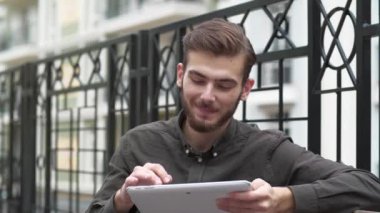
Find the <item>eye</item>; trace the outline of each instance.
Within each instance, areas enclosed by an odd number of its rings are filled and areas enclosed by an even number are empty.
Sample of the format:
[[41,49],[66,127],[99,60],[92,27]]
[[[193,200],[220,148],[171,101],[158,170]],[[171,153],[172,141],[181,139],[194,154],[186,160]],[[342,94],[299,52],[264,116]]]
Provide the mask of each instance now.
[[222,81],[217,83],[217,87],[223,90],[228,90],[234,88],[236,85],[236,83],[232,81]]
[[196,84],[200,84],[200,85],[205,83],[206,82],[205,80],[202,76],[196,75],[190,75],[190,78],[192,82]]

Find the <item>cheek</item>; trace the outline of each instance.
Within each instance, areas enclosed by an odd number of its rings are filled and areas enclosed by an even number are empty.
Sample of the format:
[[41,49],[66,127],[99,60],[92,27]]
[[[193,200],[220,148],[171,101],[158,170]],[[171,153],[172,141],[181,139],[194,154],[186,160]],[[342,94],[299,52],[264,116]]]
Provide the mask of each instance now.
[[193,84],[189,81],[188,80],[184,80],[182,90],[183,90],[183,94],[184,96],[189,97],[200,96],[202,92],[203,89]]
[[220,102],[225,103],[235,103],[239,98],[240,100],[240,96],[241,92],[239,91],[232,91],[228,92],[225,92],[220,94],[219,97]]
[[196,88],[194,88],[187,86],[184,85],[182,89],[182,93],[185,99],[188,101],[188,100],[196,98],[196,97],[198,94],[198,92]]

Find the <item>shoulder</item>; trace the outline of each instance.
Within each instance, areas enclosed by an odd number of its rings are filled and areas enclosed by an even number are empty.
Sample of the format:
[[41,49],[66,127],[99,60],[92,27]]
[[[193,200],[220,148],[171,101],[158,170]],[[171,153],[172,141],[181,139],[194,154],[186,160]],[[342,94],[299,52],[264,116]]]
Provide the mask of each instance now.
[[254,140],[259,142],[263,141],[270,142],[279,142],[287,140],[291,140],[291,138],[283,132],[279,130],[273,129],[261,130],[256,124],[252,124],[252,125],[246,123],[240,122],[238,122],[237,134],[242,136],[250,140]]
[[257,125],[253,124],[252,125],[240,122],[238,122],[238,133],[243,141],[246,141],[247,145],[255,147],[255,149],[261,149],[261,150],[265,149],[269,151],[273,151],[274,150],[280,145],[285,142],[289,143],[293,143],[291,137],[287,135],[283,132],[282,131],[273,129],[261,130]]
[[134,128],[129,130],[127,133],[132,134],[137,134],[142,132],[146,133],[147,132],[167,132],[174,129],[175,127],[175,125],[173,119],[169,119],[171,120],[159,121],[157,121],[145,124],[140,125]]
[[176,123],[176,118],[172,118],[172,119],[164,121],[157,121],[141,125],[127,131],[127,133],[122,136],[121,141],[123,143],[135,143],[137,142],[141,143],[153,141],[158,141],[161,139],[176,138],[178,133],[177,134]]
[[124,136],[138,135],[141,136],[147,136],[150,134],[174,134],[175,132],[175,125],[173,120],[171,118],[170,120],[164,121],[157,121],[141,125],[129,130]]

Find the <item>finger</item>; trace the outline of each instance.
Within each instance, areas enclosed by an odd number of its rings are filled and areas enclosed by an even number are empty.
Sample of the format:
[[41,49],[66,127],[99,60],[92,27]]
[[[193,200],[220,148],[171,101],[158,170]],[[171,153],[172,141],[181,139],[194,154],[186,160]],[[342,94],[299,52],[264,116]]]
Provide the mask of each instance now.
[[146,168],[142,167],[136,167],[130,176],[136,178],[138,181],[138,185],[154,185],[161,184],[163,183],[160,177],[159,177],[152,171]]
[[251,202],[241,201],[236,200],[227,198],[220,198],[222,199],[217,199],[216,204],[218,208],[224,211],[229,212],[236,212],[241,213],[246,212],[250,212],[254,211],[255,212],[261,209],[261,208],[256,207],[256,204]]
[[124,182],[125,187],[131,186],[135,186],[137,185],[139,181],[138,178],[131,176],[130,176],[126,178],[125,183]]
[[[249,196],[245,197],[245,198],[250,199],[257,200],[270,199],[273,193],[273,189],[271,185],[265,181],[259,178],[252,181],[251,185],[252,187],[252,191],[249,192]],[[241,194],[237,196],[239,199],[244,199],[244,197],[246,195],[241,195]]]
[[234,192],[229,194],[229,198],[230,198],[243,201],[259,201],[269,199],[271,198],[272,189],[271,187],[263,186],[253,191],[245,192]]
[[245,201],[228,198],[222,198],[217,200],[217,207],[222,210],[224,211],[231,212],[243,212],[247,211],[251,212],[266,211],[270,208],[270,204],[269,200],[255,201]]
[[234,200],[245,201],[256,201],[262,199],[261,196],[255,195],[258,194],[254,191],[249,191],[247,192],[235,192],[229,193],[229,195],[228,197]]
[[260,178],[256,178],[258,179],[253,180],[251,183],[252,188],[255,190],[263,186],[268,184],[267,182]]
[[235,192],[229,193],[229,197],[232,198],[239,200],[248,201],[256,201],[265,199],[269,199],[267,198],[270,197],[271,190],[272,188],[270,184],[261,179],[255,179],[251,184],[251,190],[243,192]]
[[160,178],[163,183],[168,183],[172,181],[172,176],[167,173],[167,172],[162,165],[153,163],[147,163],[143,166],[146,168],[152,171]]

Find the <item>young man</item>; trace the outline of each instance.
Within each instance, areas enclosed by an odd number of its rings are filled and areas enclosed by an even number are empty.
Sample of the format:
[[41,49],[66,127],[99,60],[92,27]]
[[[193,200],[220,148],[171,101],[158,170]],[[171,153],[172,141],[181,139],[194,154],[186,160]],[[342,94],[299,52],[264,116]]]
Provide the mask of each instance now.
[[292,143],[290,138],[280,132],[272,131],[264,131],[232,119],[239,100],[245,100],[254,84],[253,80],[248,78],[252,66],[255,62],[255,54],[249,41],[239,26],[220,19],[215,19],[199,25],[183,39],[185,59],[177,65],[177,85],[180,91],[183,110],[178,116],[167,121],[160,121],[140,126],[127,132],[110,163],[110,171],[87,212],[138,212],[126,191],[127,186],[195,182],[222,181],[242,179],[251,181],[252,189],[247,192],[233,193],[228,197],[214,201],[219,208],[227,212],[351,212],[358,209],[380,210],[380,184],[378,179],[372,174],[335,162],[324,159]]

